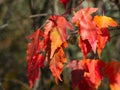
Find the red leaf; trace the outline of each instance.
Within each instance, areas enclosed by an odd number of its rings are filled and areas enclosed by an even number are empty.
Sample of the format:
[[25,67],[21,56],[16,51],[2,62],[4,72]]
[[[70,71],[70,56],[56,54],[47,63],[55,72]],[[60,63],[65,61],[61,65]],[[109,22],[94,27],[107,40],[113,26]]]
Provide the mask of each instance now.
[[[73,70],[71,73],[71,76],[73,88],[77,88],[75,87],[78,86],[82,83],[79,82],[83,81],[84,75],[84,70],[79,69],[75,69],[77,70]],[[86,85],[86,84],[85,83],[85,85]],[[82,86],[83,86],[83,85],[82,84]]]
[[78,60],[73,60],[72,62],[67,65],[67,67],[72,68],[73,68],[73,70],[71,74],[72,74],[72,81],[73,87],[74,89],[77,85],[79,89],[80,90],[95,90],[99,88],[97,87],[101,84],[102,76],[101,71],[100,71],[103,66],[105,65],[102,61],[98,60],[92,60],[88,59],[86,60],[82,60],[76,61]]
[[32,88],[35,81],[36,80],[38,79],[40,72],[40,66],[41,68],[44,64],[44,57],[41,55],[39,55],[35,57],[34,56],[34,60],[33,58],[32,60],[28,62],[28,75],[30,86],[30,88]]
[[64,6],[65,10],[67,5],[69,1],[69,0],[59,0]]
[[64,65],[65,61],[66,63],[66,58],[63,50],[61,47],[59,48],[58,49],[54,55],[50,62],[50,69],[52,73],[55,78],[56,83],[58,83],[58,78],[61,82],[62,80],[60,76],[60,75],[62,72]]
[[40,39],[41,36],[42,38],[44,34],[43,34],[42,30],[37,30],[37,31],[30,35],[29,39],[33,40],[29,43],[28,44],[27,56],[28,66],[28,76],[30,84],[31,89],[33,85],[35,80],[38,78],[39,74],[39,68],[43,66],[44,64],[44,58],[42,54],[40,54],[40,51],[45,51],[43,50],[47,47],[46,46],[43,40]]
[[102,50],[110,39],[109,31],[108,28],[103,28],[100,30],[100,34],[98,31],[98,47],[97,52],[98,50],[98,55],[100,58]]
[[90,52],[91,48],[91,46],[87,39],[86,40],[82,40],[80,36],[79,42],[77,43],[79,43],[79,47],[80,47],[84,55],[84,59],[86,59],[86,55]]
[[91,83],[91,87],[92,86],[97,89],[98,87],[101,83],[102,78],[102,74],[100,70],[101,70],[101,68],[105,66],[105,63],[101,62],[103,61],[97,60],[92,60],[88,59],[87,61],[86,59],[85,65],[88,70],[88,72],[85,72],[84,75],[87,79],[88,78]]
[[[92,14],[94,12],[96,12],[97,8],[87,8],[79,10],[77,13],[76,12],[72,19],[73,24],[74,23],[77,23],[77,25],[79,29],[79,33],[81,37],[82,40],[85,41],[83,40],[88,40],[89,44],[91,45],[92,49],[94,52],[95,53],[96,53],[97,39],[97,33],[98,27],[97,29],[96,25],[92,19],[91,13]],[[86,48],[85,46],[84,48]]]
[[120,90],[120,62],[116,61],[111,61],[106,65],[104,73],[106,77],[107,76],[109,80],[111,90]]

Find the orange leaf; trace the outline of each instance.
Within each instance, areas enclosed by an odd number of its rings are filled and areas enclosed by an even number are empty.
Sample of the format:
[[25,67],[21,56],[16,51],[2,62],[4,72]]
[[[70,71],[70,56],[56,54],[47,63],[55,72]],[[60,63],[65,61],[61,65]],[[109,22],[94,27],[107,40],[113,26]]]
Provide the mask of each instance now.
[[93,20],[94,20],[95,24],[96,23],[99,28],[108,28],[108,26],[116,27],[118,25],[116,21],[114,21],[111,17],[103,16],[95,16]]
[[110,61],[105,68],[104,74],[106,75],[104,76],[107,76],[109,80],[111,90],[120,90],[120,62],[116,61]]
[[57,29],[58,28],[53,28],[51,32],[50,32],[51,46],[51,53],[50,58],[52,58],[54,53],[57,48],[61,46],[63,42]]
[[52,73],[55,78],[56,83],[58,83],[58,78],[61,82],[62,80],[60,76],[60,74],[61,74],[63,70],[64,64],[66,62],[66,58],[64,53],[63,48],[59,47],[61,48],[58,48],[58,49],[54,55],[50,62],[50,69]]
[[117,22],[115,22],[112,18],[105,16],[95,16],[94,19],[93,19],[96,24],[97,24],[98,28],[100,28],[100,30],[98,32],[98,51],[97,49],[98,53],[99,58],[101,55],[102,50],[105,46],[106,44],[110,39],[109,31],[108,26],[116,27],[118,25]]

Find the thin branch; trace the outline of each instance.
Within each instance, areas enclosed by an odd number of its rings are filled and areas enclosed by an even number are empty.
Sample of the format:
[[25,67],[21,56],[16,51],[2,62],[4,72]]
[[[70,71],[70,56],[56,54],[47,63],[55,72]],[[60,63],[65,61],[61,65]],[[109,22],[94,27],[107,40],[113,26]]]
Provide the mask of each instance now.
[[118,26],[114,28],[110,28],[109,30],[111,31],[120,30],[120,25],[118,25]]
[[8,23],[2,25],[1,24],[0,29],[3,29],[8,26]]
[[48,16],[48,14],[44,13],[42,14],[40,14],[30,15],[29,18],[33,18],[45,16]]
[[8,82],[11,81],[12,82],[17,83],[23,86],[27,89],[29,90],[30,89],[28,85],[21,81],[17,79],[12,79],[4,78],[3,80]]
[[120,33],[118,33],[112,36],[111,35],[111,39],[115,37],[120,36]]
[[84,0],[81,0],[79,4],[74,7],[69,9],[64,13],[61,15],[65,16],[70,13],[83,3]]

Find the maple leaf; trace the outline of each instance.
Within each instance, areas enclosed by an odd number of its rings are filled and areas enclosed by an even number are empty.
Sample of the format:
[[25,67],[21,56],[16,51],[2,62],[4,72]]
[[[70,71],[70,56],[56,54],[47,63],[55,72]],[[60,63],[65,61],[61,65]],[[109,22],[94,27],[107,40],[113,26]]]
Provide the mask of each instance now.
[[[97,28],[95,23],[92,19],[91,13],[92,15],[92,13],[97,11],[97,8],[88,8],[90,7],[82,9],[75,13],[75,14],[72,18],[72,22],[77,24],[78,28],[79,28],[79,32],[80,36],[83,41],[86,40],[88,40],[89,44],[90,44],[92,49],[94,52],[95,53],[96,53],[97,41],[97,32],[98,28]],[[86,46],[90,46],[88,45],[83,45],[83,47],[81,47],[81,48],[85,47],[83,48],[90,48]],[[89,53],[87,52],[86,51],[90,51],[91,50],[86,50],[85,52],[84,50],[84,53]],[[79,46],[81,46],[80,44]]]
[[64,6],[65,10],[67,5],[69,1],[69,0],[59,0]]
[[56,49],[60,47],[62,44],[62,43],[66,42],[67,36],[66,29],[69,28],[71,30],[73,30],[73,28],[71,24],[67,22],[65,18],[61,16],[60,16],[52,15],[54,16],[50,16],[49,21],[48,19],[47,23],[44,28],[45,28],[45,32],[44,30],[46,36],[47,35],[50,33],[51,47],[51,53],[50,58],[52,58],[54,53]]
[[101,29],[98,31],[98,51],[97,49],[98,53],[99,58],[100,57],[102,50],[105,46],[106,44],[110,39],[109,31],[108,26],[116,27],[118,25],[117,22],[115,22],[112,18],[105,16],[95,16],[93,20],[94,20],[94,21],[98,27],[99,28]]
[[64,65],[65,61],[66,63],[66,58],[62,47],[61,47],[57,49],[56,52],[50,62],[50,67],[49,67],[52,73],[55,78],[56,83],[58,83],[58,78],[61,82],[62,80],[60,76],[60,75],[62,72]]
[[[100,34],[98,31],[98,48],[97,49],[98,55],[100,58],[102,50],[110,39],[110,36],[108,28],[103,28],[101,29],[100,30]],[[102,32],[102,33],[101,34],[101,32]]]
[[40,55],[40,51],[45,51],[43,50],[47,47],[46,46],[43,40],[40,39],[40,37],[43,37],[44,33],[43,34],[42,30],[38,30],[36,31],[32,34],[29,36],[29,38],[31,41],[32,42],[28,43],[27,55],[28,67],[28,76],[30,84],[31,89],[33,85],[35,80],[38,78],[40,70],[39,72],[39,69],[40,67],[44,66],[44,57],[41,53]]
[[71,68],[74,70],[70,73],[72,74],[72,78],[71,76],[72,80],[73,87],[74,89],[77,85],[79,89],[80,90],[95,90],[99,88],[97,87],[101,84],[102,76],[103,78],[101,71],[100,71],[103,66],[105,65],[102,61],[98,60],[92,60],[89,59],[85,60],[78,60],[80,61],[74,60],[67,65],[67,67]]
[[120,62],[116,61],[110,61],[106,66],[104,72],[105,76],[108,77],[110,85],[111,90],[120,90]]
[[118,25],[116,21],[114,21],[111,17],[103,16],[95,16],[93,20],[95,21],[93,22],[97,22],[96,23],[99,28],[108,28],[108,26],[116,27]]

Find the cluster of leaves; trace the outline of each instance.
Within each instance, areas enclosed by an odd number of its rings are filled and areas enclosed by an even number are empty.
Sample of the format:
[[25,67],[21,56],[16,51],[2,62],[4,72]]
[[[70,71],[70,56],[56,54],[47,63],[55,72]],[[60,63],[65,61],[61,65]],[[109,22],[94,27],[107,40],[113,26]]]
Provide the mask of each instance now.
[[[47,62],[51,71],[54,77],[57,84],[59,79],[61,82],[62,80],[60,76],[63,70],[64,64],[67,62],[68,64],[67,63],[67,68],[72,68],[71,75],[72,84],[74,90],[77,86],[80,90],[97,90],[100,85],[103,78],[103,77],[107,77],[109,79],[110,85],[111,90],[120,90],[120,62],[115,61],[111,61],[108,63],[103,62],[102,60],[96,59],[87,59],[86,56],[91,50],[95,53],[99,53],[98,54],[99,59],[101,57],[101,53],[103,49],[107,43],[110,39],[109,30],[108,26],[116,27],[117,23],[111,18],[106,16],[101,16],[95,15],[97,16],[92,17],[92,14],[98,10],[98,8],[86,7],[88,8],[82,8],[74,14],[74,15],[71,20],[72,23],[75,24],[78,29],[77,35],[78,34],[79,35],[78,40],[78,45],[81,49],[83,53],[83,59],[81,60],[73,60],[70,62],[68,62],[64,51],[64,48],[68,47],[67,42],[67,38],[68,34],[65,31],[70,30],[74,31],[72,24],[67,21],[64,16],[60,15],[53,15],[49,17],[44,26],[43,30],[39,29],[37,30],[28,37],[31,41],[28,45],[27,55],[28,67],[28,76],[31,89],[32,88],[35,81],[38,77],[40,73],[40,68],[43,67],[45,62]],[[65,8],[69,0],[60,0],[63,4]]]

